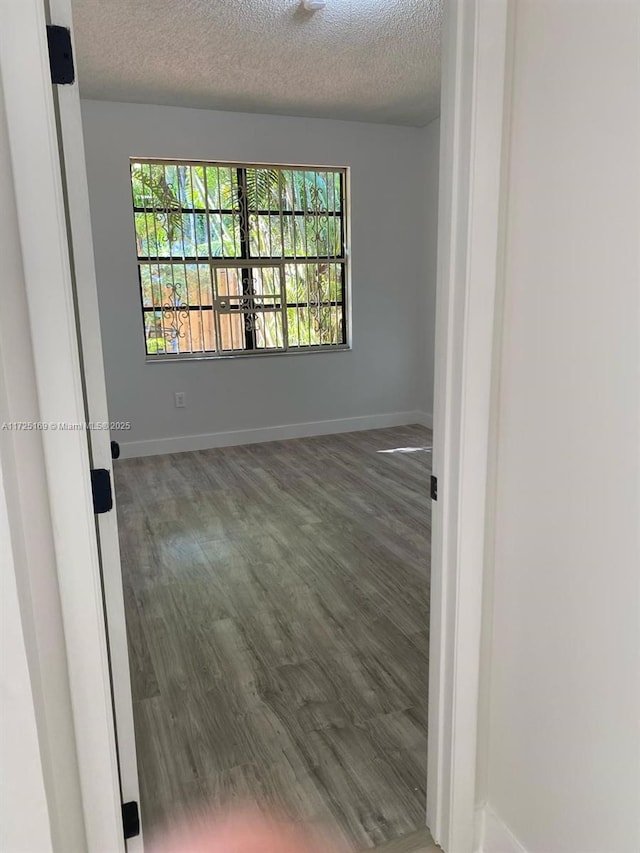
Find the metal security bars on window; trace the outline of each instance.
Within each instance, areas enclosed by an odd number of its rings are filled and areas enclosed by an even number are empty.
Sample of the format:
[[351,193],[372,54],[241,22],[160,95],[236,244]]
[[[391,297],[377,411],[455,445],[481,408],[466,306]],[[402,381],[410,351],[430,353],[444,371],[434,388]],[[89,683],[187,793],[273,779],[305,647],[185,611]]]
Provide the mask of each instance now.
[[177,162],[137,159],[130,162],[140,287],[146,349],[148,358],[258,353],[337,348],[346,345],[345,169],[336,169],[197,162]]

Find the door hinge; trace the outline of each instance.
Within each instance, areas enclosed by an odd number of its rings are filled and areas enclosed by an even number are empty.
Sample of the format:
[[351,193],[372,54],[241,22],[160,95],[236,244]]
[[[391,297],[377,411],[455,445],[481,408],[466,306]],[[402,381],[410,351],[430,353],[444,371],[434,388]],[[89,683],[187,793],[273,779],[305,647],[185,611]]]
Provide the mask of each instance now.
[[53,84],[74,84],[75,76],[74,63],[70,29],[59,25],[47,25],[47,37],[51,78]]
[[101,514],[110,511],[113,506],[113,501],[110,471],[107,469],[91,469],[91,480],[94,514]]
[[133,801],[122,804],[122,817],[124,834],[125,840],[140,835],[140,823],[138,802]]
[[431,474],[430,487],[430,495],[432,500],[437,501],[438,497],[438,484],[437,477]]

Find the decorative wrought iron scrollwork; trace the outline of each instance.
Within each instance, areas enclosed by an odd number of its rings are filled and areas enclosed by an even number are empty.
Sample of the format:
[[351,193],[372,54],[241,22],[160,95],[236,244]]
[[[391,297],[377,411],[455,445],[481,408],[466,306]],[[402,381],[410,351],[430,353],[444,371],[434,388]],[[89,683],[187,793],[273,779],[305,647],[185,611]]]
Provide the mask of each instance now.
[[188,325],[189,315],[189,311],[188,306],[182,305],[177,292],[178,287],[174,282],[169,286],[170,294],[167,302],[164,303],[162,308],[164,319],[171,321],[168,330],[165,328],[165,333],[168,331],[172,341],[180,338],[186,338],[187,333],[184,327]]
[[244,314],[244,327],[247,332],[254,332],[257,330],[257,325],[255,313],[256,307],[255,302],[256,288],[255,290],[256,281],[253,275],[243,276],[242,281],[243,298],[240,304],[242,313]]

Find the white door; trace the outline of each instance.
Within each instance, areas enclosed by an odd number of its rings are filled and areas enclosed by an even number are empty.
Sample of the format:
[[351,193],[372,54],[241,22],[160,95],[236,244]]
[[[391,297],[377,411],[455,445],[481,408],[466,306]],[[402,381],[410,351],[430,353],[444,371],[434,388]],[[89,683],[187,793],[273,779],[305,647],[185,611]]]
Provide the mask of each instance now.
[[[63,181],[66,198],[70,256],[72,265],[87,422],[98,426],[109,425],[98,306],[80,103],[76,66],[73,84],[59,84],[54,86]],[[111,452],[111,438],[117,439],[108,428],[88,429],[89,449],[92,469],[107,469],[111,478],[114,508],[96,516],[107,628],[122,803],[140,803],[127,640]],[[70,0],[49,0],[49,23],[68,28],[73,36]],[[127,840],[127,852],[136,853],[143,850],[142,833]]]

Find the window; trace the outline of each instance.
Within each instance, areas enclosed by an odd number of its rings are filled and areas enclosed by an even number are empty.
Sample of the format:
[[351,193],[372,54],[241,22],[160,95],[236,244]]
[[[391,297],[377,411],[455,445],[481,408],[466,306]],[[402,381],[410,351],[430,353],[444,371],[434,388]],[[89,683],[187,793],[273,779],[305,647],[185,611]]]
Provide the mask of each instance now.
[[146,349],[148,360],[335,349],[347,346],[345,169],[133,159],[130,164],[140,289]]

